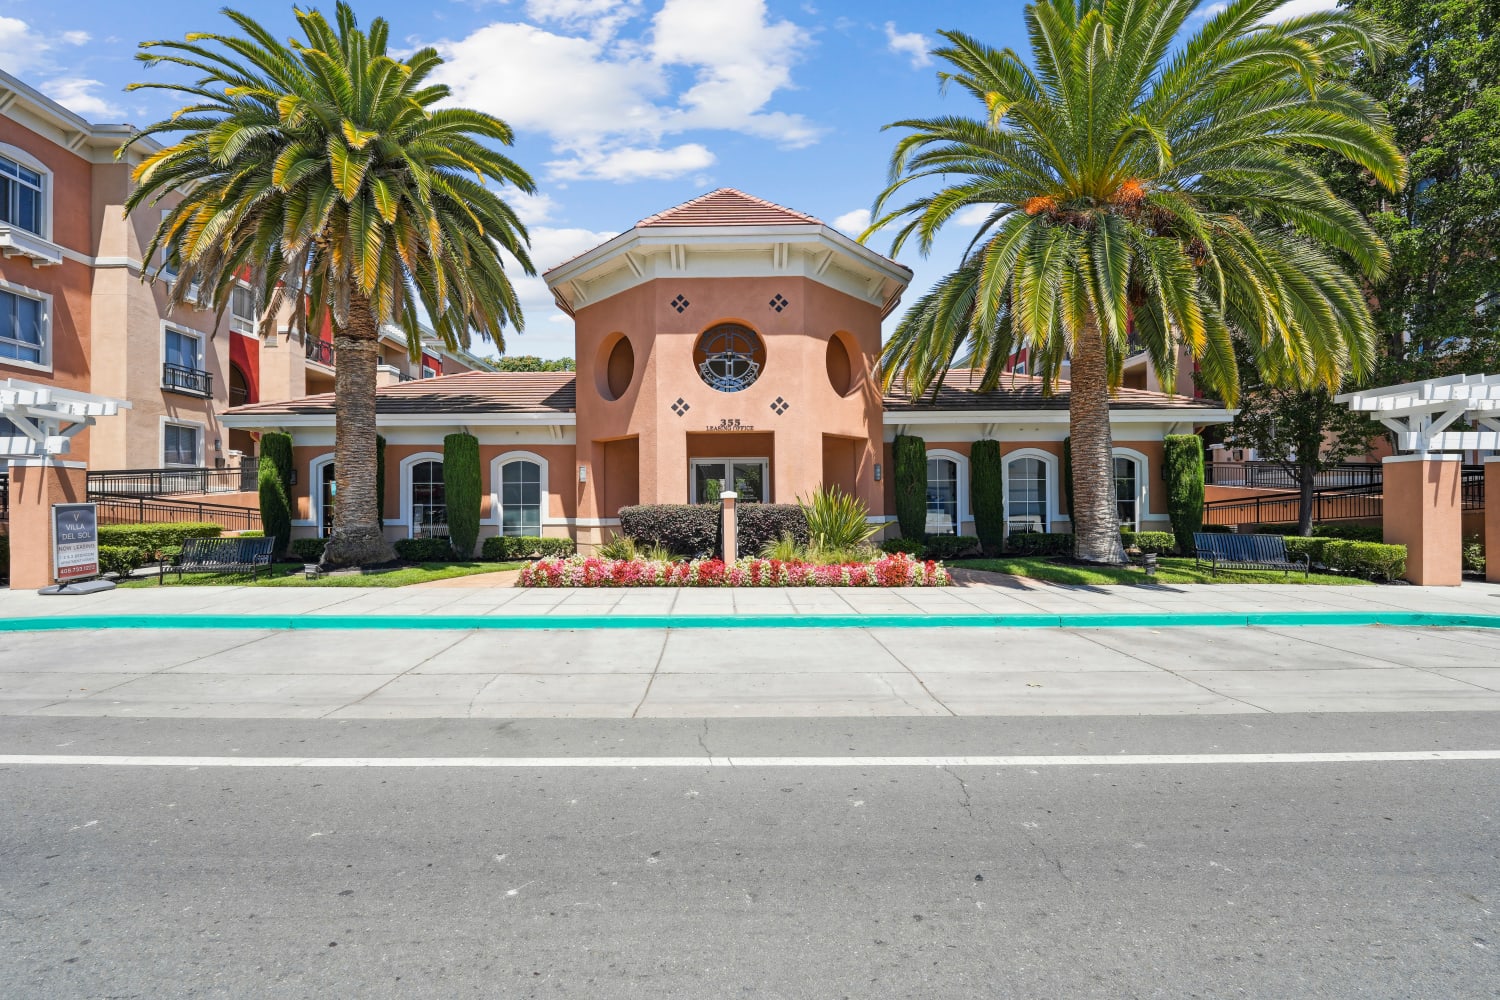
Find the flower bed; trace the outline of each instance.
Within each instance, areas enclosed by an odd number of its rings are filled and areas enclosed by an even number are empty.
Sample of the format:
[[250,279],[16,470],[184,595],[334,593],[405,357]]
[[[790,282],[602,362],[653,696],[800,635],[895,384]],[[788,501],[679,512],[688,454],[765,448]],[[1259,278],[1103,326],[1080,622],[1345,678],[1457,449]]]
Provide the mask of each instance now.
[[868,563],[825,565],[769,559],[745,559],[729,566],[717,559],[686,562],[604,559],[593,557],[545,558],[523,567],[519,582],[522,587],[790,587],[835,586],[867,587],[946,586],[953,580],[941,563],[919,561],[903,554],[885,555]]

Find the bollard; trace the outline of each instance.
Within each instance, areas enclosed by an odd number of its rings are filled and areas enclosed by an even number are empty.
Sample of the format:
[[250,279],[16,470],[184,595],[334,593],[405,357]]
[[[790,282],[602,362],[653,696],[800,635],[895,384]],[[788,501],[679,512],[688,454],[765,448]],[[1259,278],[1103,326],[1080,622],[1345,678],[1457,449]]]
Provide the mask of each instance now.
[[735,508],[737,497],[737,493],[733,491],[725,491],[721,493],[721,505],[722,531],[724,562],[728,564],[734,563],[738,557],[737,534],[737,517]]

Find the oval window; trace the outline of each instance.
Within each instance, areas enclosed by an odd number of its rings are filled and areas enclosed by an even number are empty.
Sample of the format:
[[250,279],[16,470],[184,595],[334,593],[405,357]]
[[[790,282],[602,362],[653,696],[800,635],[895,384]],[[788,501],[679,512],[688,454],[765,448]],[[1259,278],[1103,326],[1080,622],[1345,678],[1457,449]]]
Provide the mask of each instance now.
[[736,392],[746,389],[756,381],[764,368],[766,358],[764,345],[759,336],[751,330],[737,324],[721,324],[710,329],[701,335],[695,347],[694,360],[701,378],[707,385],[721,392]]
[[596,386],[601,396],[610,401],[617,400],[623,396],[632,382],[635,364],[633,347],[628,337],[622,334],[616,334],[601,346],[595,374]]
[[840,396],[847,396],[854,386],[854,366],[847,346],[842,335],[836,332],[829,339],[826,354],[826,371],[829,382],[834,391]]

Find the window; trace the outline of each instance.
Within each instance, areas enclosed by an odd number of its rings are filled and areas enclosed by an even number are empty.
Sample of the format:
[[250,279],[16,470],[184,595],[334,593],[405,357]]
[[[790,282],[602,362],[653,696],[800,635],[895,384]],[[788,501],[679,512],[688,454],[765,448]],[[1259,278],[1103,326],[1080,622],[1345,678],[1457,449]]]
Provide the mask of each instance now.
[[1113,460],[1118,517],[1121,526],[1139,531],[1141,510],[1140,497],[1141,476],[1139,472],[1140,466],[1134,458],[1117,456]]
[[707,330],[699,339],[695,347],[694,359],[701,378],[707,385],[721,392],[737,392],[749,387],[756,381],[765,364],[765,348],[759,337],[750,329],[734,324],[723,324]]
[[1011,459],[1007,466],[1006,505],[1006,523],[1007,533],[1027,532],[1044,533],[1048,531],[1050,521],[1048,507],[1049,484],[1048,479],[1048,464],[1039,457],[1020,457]]
[[199,337],[179,330],[167,329],[165,340],[165,360],[167,364],[190,370],[202,370],[201,341]]
[[12,360],[43,367],[50,363],[46,331],[47,312],[45,301],[0,289],[0,361]]
[[449,533],[446,512],[446,500],[442,461],[428,460],[415,463],[411,468],[411,534],[413,538],[447,537]]
[[334,523],[334,509],[337,489],[334,463],[330,461],[323,466],[318,480],[320,489],[318,514],[320,534],[325,538],[329,537]]
[[243,286],[236,285],[231,291],[230,313],[231,311],[230,327],[233,331],[249,334],[255,333],[257,322],[256,296],[252,290]]
[[168,466],[186,466],[195,467],[199,465],[199,446],[201,430],[197,425],[190,425],[166,423],[163,427],[163,465]]
[[714,460],[695,460],[692,464],[692,503],[719,503],[721,492],[732,490],[737,493],[740,503],[762,503],[768,501],[767,481],[768,462],[763,459],[718,459]]
[[421,378],[426,379],[435,377],[437,374],[436,370],[425,364],[421,366]]
[[541,533],[542,506],[543,496],[541,467],[538,463],[527,460],[512,460],[501,467],[499,522],[501,535],[539,537]]
[[928,458],[927,465],[926,524],[925,529],[927,534],[959,534],[958,488],[958,463],[947,458]]
[[43,177],[41,173],[20,164],[4,156],[0,156],[0,224],[13,226],[40,236],[44,235],[43,192]]

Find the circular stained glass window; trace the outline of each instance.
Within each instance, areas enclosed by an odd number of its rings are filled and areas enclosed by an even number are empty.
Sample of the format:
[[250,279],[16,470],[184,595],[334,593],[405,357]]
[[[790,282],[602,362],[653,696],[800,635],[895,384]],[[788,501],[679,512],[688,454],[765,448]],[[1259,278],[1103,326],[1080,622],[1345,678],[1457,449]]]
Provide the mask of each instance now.
[[701,378],[710,387],[723,392],[738,392],[755,383],[765,365],[765,348],[757,334],[745,327],[734,324],[723,324],[710,329],[700,336],[695,349],[695,361]]

